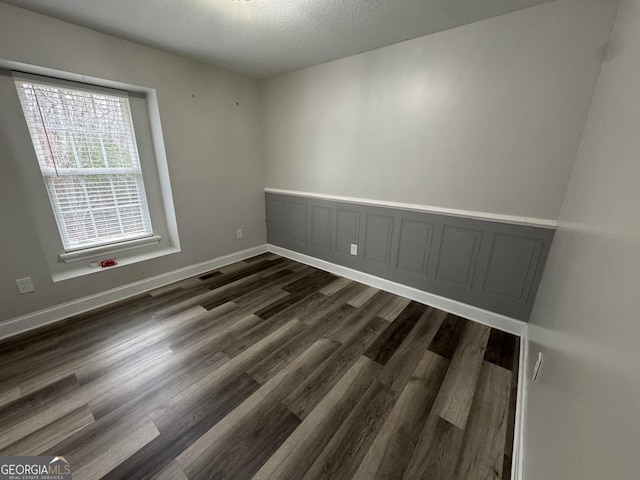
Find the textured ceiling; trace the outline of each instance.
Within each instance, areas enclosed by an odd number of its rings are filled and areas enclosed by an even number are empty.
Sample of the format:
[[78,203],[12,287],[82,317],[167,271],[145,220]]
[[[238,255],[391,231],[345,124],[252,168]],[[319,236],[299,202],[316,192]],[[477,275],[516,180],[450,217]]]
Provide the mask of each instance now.
[[7,3],[192,58],[255,77],[263,78],[352,55],[365,51],[544,3],[548,0],[247,0],[3,0]]

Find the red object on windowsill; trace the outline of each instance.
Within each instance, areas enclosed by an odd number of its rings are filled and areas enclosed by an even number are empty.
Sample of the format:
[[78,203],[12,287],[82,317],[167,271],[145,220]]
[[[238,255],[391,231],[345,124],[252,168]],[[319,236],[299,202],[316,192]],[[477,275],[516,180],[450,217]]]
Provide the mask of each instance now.
[[115,266],[117,264],[116,259],[107,259],[100,261],[100,266],[104,268],[105,267]]

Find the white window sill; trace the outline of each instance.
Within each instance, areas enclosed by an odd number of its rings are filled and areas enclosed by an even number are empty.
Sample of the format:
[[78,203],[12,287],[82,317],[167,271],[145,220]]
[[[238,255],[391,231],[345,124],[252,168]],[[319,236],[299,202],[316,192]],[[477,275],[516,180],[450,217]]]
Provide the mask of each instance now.
[[160,242],[162,237],[158,235],[154,235],[154,236],[136,239],[117,243],[117,244],[106,245],[59,254],[59,258],[66,263],[76,262],[100,256],[107,256],[111,254],[128,250],[157,244]]
[[124,266],[156,258],[163,256],[181,252],[180,248],[170,246],[159,249],[155,249],[149,252],[128,252],[117,257],[117,264],[109,267],[91,267],[91,261],[87,260],[83,262],[78,261],[72,264],[67,264],[63,271],[52,272],[52,281],[57,282],[62,281],[82,276],[103,272]]

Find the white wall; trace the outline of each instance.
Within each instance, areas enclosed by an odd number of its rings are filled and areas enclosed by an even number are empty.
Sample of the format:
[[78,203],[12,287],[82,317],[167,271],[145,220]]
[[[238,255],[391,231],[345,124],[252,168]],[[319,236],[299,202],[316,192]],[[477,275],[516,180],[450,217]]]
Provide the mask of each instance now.
[[[265,243],[264,218],[264,177],[260,140],[259,90],[255,80],[166,53],[0,3],[0,58],[113,80],[157,89],[160,111],[182,249],[181,253],[53,284],[46,264],[15,168],[10,160],[4,132],[0,131],[0,321],[234,252]],[[32,276],[37,292],[22,296],[17,293],[13,279]],[[235,240],[236,228],[244,228],[244,240]]]
[[528,383],[525,431],[526,480],[634,480],[640,477],[640,225],[638,220],[640,200],[640,47],[640,1],[623,0],[608,55],[603,68],[560,216],[560,222],[531,319],[529,369],[539,350],[546,356],[538,383]]
[[560,0],[278,77],[264,83],[264,110],[267,187],[549,219],[557,219],[614,16],[616,0]]

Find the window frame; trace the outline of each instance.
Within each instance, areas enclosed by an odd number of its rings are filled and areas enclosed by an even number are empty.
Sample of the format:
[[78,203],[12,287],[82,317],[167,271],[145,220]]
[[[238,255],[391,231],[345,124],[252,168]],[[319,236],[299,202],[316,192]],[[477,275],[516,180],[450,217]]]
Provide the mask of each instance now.
[[[180,243],[159,111],[157,95],[155,89],[19,63],[0,59],[0,94],[3,104],[0,114],[0,127],[5,131],[10,152],[23,184],[26,198],[53,281],[60,281],[113,268],[94,268],[100,260],[116,257],[118,267],[174,253],[180,252]],[[14,82],[13,71],[19,77],[46,76],[49,83],[56,83],[73,88],[120,90],[128,93],[131,112],[153,231],[152,236],[70,251],[64,249],[52,207]],[[9,83],[14,85],[11,93],[8,88]]]
[[[133,122],[128,92],[124,91],[60,80],[47,77],[21,73],[13,71],[13,75],[25,118],[27,122],[49,198],[53,208],[57,226],[65,250],[59,257],[65,261],[79,259],[89,251],[97,253],[99,247],[108,248],[137,241],[141,245],[147,238],[160,236],[154,234],[143,177],[142,166],[137,148],[137,138]],[[126,138],[134,142],[130,151],[134,161],[132,166],[125,168],[110,167],[107,163],[106,152],[103,145],[101,153],[106,166],[99,168],[83,168],[77,167],[75,173],[73,168],[45,167],[44,162],[51,147],[49,143],[50,133],[47,127],[48,121],[36,100],[39,116],[43,119],[39,122],[36,114],[36,120],[28,120],[29,101],[24,84],[32,85],[34,95],[38,95],[38,87],[48,87],[65,89],[58,93],[61,100],[62,110],[69,111],[63,91],[82,92],[107,96],[118,99],[118,103],[124,99],[124,105],[120,104],[120,109],[127,117],[123,126],[126,130]],[[76,224],[65,220],[60,196],[54,184],[54,177],[79,178],[94,175],[104,176],[112,186],[113,206],[119,219],[118,203],[113,184],[114,177],[122,173],[129,173],[133,175],[138,199],[137,205],[142,218],[141,224],[144,231],[126,235],[123,231],[119,238],[109,240],[101,239],[97,232],[99,228],[93,218],[96,208],[87,208],[97,238],[84,244],[71,244],[72,237],[67,231]],[[46,145],[38,138],[40,122],[47,139]],[[64,140],[75,134],[65,127],[61,132]],[[79,162],[76,143],[72,140],[75,162]],[[84,197],[90,206],[90,199],[85,186]],[[83,129],[78,133],[91,135],[92,131]],[[109,137],[109,131],[99,134],[101,138]],[[53,150],[47,156],[54,157]],[[52,159],[55,163],[57,157]]]

